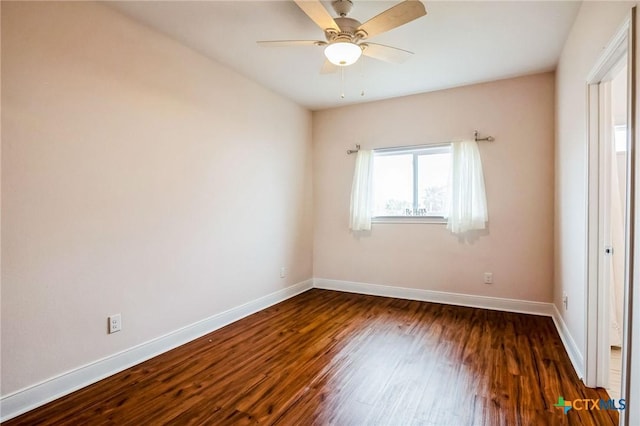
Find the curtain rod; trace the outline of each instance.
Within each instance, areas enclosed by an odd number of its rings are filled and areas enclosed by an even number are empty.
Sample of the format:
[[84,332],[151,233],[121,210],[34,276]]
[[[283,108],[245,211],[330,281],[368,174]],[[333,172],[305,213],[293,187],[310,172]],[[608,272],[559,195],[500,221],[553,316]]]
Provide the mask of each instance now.
[[[477,142],[492,142],[496,139],[492,136],[488,136],[483,138],[478,138],[479,132],[476,130],[474,130],[474,140]],[[348,155],[356,153],[362,148],[359,144],[356,144],[356,149],[350,149],[346,151]],[[425,146],[425,144],[421,144],[422,145],[418,145],[399,147],[395,147],[389,149],[398,149],[416,147]],[[444,144],[441,142],[433,144],[426,144],[427,145],[431,145]]]

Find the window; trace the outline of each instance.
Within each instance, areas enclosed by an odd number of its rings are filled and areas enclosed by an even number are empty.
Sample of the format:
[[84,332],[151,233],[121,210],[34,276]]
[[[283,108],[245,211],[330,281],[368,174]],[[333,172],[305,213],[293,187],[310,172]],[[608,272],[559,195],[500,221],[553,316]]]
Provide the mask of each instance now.
[[374,151],[373,168],[373,202],[374,210],[373,217],[382,219],[387,218],[442,218],[446,216],[449,203],[449,184],[451,168],[451,144],[434,146],[404,149],[392,148]]

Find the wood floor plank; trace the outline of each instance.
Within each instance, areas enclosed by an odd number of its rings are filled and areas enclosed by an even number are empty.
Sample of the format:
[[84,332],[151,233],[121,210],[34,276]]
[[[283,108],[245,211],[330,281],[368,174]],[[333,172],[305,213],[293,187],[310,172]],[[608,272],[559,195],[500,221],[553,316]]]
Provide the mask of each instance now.
[[576,375],[550,318],[314,289],[271,307],[189,343],[9,421],[5,425],[138,425],[143,424],[210,425],[456,425],[617,425],[618,413],[612,410],[570,410],[566,415],[555,404],[561,395],[567,400],[609,398],[605,390],[585,388]]

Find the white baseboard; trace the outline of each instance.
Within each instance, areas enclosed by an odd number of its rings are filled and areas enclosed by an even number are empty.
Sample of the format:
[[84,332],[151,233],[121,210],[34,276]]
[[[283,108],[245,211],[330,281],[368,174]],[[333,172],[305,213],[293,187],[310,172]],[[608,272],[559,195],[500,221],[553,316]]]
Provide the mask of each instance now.
[[576,373],[580,379],[584,381],[584,360],[583,356],[575,342],[555,304],[552,304],[553,308],[553,313],[552,318],[559,334],[562,342],[573,366]]
[[548,316],[552,318],[575,371],[580,378],[584,378],[584,363],[582,355],[555,305],[551,303],[538,302],[454,293],[379,285],[366,283],[314,278],[314,288],[333,290],[355,293],[404,299],[471,307],[511,312]]
[[487,309],[519,313],[549,316],[553,316],[553,303],[536,302],[514,299],[501,298],[436,291],[389,286],[356,282],[322,279],[314,279],[314,287],[324,289],[371,295],[430,302]]
[[72,370],[42,382],[4,396],[0,397],[0,422],[3,422],[98,381],[117,373],[204,335],[261,310],[299,294],[312,288],[313,280],[307,280],[228,310],[126,350]]

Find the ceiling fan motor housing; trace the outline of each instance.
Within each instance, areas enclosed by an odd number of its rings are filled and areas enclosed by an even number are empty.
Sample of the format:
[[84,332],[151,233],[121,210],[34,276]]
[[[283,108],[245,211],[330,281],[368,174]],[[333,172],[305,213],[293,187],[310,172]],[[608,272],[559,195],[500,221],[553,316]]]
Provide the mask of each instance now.
[[335,23],[339,26],[340,32],[335,32],[329,30],[325,32],[328,41],[331,42],[338,38],[343,39],[347,39],[352,42],[356,42],[357,40],[366,38],[367,33],[358,28],[362,25],[358,20],[346,17],[334,18]]

